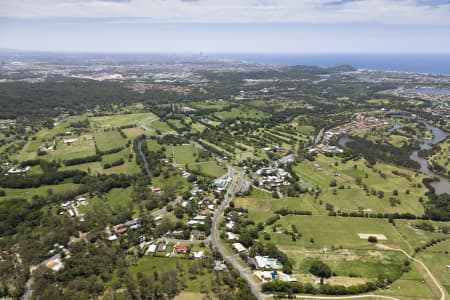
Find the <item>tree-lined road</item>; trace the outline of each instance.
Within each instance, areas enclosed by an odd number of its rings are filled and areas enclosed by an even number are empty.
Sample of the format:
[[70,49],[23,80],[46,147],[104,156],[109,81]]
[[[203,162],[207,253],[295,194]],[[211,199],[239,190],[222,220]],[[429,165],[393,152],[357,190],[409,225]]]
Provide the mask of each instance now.
[[257,284],[253,281],[251,277],[252,275],[247,273],[246,269],[238,263],[239,258],[226,253],[221,244],[218,231],[218,223],[220,218],[223,214],[224,209],[229,205],[230,201],[234,198],[234,194],[236,190],[240,190],[244,182],[244,171],[237,171],[232,168],[228,165],[228,174],[232,179],[230,185],[222,202],[219,206],[212,220],[212,224],[210,240],[213,248],[217,249],[224,259],[232,265],[240,274],[240,276],[246,280],[253,294],[258,300],[262,300],[266,298],[266,297],[260,290]]

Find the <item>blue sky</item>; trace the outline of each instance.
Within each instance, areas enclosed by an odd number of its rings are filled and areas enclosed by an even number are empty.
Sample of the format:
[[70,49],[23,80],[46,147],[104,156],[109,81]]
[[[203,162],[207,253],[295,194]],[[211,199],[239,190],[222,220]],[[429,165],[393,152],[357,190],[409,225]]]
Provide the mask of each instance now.
[[450,0],[233,0],[19,0],[0,0],[0,47],[16,49],[85,52],[195,52],[302,53],[450,53]]

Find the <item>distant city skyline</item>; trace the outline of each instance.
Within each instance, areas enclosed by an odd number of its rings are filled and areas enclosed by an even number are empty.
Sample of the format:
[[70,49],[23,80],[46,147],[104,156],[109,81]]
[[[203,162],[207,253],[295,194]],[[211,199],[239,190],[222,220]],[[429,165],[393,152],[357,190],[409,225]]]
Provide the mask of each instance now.
[[307,0],[303,1],[289,0],[144,0],[26,0],[20,1],[0,0],[0,48],[27,50],[77,52],[146,53],[296,53],[450,53],[450,0]]

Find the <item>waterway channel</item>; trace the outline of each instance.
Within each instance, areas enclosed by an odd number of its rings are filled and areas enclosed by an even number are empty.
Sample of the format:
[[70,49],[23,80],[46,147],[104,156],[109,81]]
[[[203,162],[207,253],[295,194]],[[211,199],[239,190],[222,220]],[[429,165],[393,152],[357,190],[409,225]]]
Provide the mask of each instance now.
[[[450,180],[440,175],[435,173],[428,168],[428,163],[426,159],[421,158],[418,154],[419,150],[414,150],[409,158],[414,161],[418,162],[420,166],[420,172],[421,172],[431,177],[439,179],[439,180],[432,183],[436,194],[441,195],[439,194],[450,193]],[[433,139],[425,139],[417,138],[416,140],[419,142],[420,150],[430,149],[436,144],[440,143],[448,137],[449,133],[442,130],[431,125],[425,121],[419,120],[419,122],[426,126],[427,129],[431,131],[433,135]],[[353,140],[347,136],[342,136],[338,142],[341,146],[345,146],[349,141]],[[401,115],[393,115],[392,118],[413,120],[415,118],[411,116]],[[389,131],[391,132],[402,127],[402,125],[394,122],[392,127]]]

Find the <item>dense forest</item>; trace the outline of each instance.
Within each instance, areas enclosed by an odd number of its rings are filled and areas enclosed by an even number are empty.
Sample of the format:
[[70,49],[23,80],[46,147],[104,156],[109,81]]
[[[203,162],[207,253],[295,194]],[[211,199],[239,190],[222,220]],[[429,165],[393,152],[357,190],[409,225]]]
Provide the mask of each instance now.
[[63,113],[68,113],[72,115],[83,114],[88,110],[92,110],[98,107],[106,109],[115,105],[125,105],[139,102],[154,103],[160,103],[176,101],[181,99],[182,97],[176,93],[157,89],[153,89],[149,92],[142,94],[134,92],[123,84],[115,82],[87,80],[63,78],[53,78],[41,83],[34,83],[14,82],[2,83],[2,87],[0,90],[0,119],[8,119],[25,118],[29,121],[38,121],[44,119],[56,117]]
[[395,164],[404,167],[414,169],[419,169],[420,167],[419,163],[411,160],[409,156],[412,149],[406,148],[399,148],[391,146],[387,144],[381,143],[374,143],[366,139],[355,136],[353,136],[351,141],[350,141],[345,145],[353,150],[354,155],[363,155],[366,160],[371,164],[374,164],[378,161],[382,161]]

